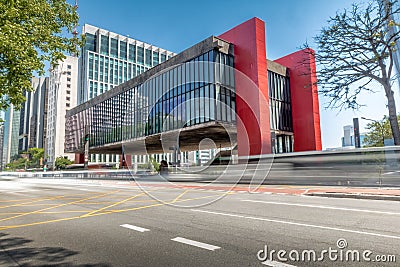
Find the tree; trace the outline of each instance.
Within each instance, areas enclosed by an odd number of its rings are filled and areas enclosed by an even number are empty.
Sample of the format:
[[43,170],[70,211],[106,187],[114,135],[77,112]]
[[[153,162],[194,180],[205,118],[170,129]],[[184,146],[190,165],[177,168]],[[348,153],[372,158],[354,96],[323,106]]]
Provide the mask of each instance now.
[[400,31],[390,31],[391,27],[398,25],[393,19],[395,13],[399,13],[400,9],[394,9],[393,0],[389,0],[386,6],[378,4],[378,1],[373,1],[364,7],[360,4],[353,4],[352,8],[341,13],[339,12],[328,20],[329,26],[322,29],[320,34],[315,37],[317,48],[315,54],[316,62],[319,67],[318,73],[318,81],[322,94],[330,98],[328,107],[358,109],[361,104],[358,100],[360,93],[368,91],[373,92],[377,88],[376,83],[380,84],[386,96],[391,131],[396,145],[400,145],[400,135],[395,102],[392,87],[394,76],[394,54],[395,46],[400,37]]
[[20,169],[24,169],[26,168],[28,163],[28,159],[26,158],[21,157],[15,160],[14,160],[6,165],[6,167],[12,170]]
[[76,9],[64,0],[0,0],[0,109],[4,110],[12,103],[16,108],[20,108],[25,99],[23,94],[24,90],[33,91],[30,80],[34,72],[38,72],[40,76],[45,73],[44,69],[46,61],[50,61],[51,65],[56,65],[58,61],[65,58],[64,52],[71,53],[77,53],[77,45],[81,45],[82,39],[74,36],[70,38],[65,37],[65,33],[72,33],[79,19]]
[[64,169],[69,165],[73,164],[73,161],[70,160],[66,157],[65,157],[59,156],[61,157],[57,157],[55,161],[55,165],[56,169]]
[[[393,138],[389,121],[386,115],[381,121],[375,121],[367,124],[367,128],[368,132],[365,136],[363,142],[366,147],[380,147],[384,146],[384,142],[383,139],[389,139]],[[400,114],[398,117],[398,122],[400,119]]]
[[40,160],[43,160],[44,156],[44,149],[42,148],[30,148],[29,147],[28,152],[30,159],[30,166],[33,167],[39,167],[40,165]]

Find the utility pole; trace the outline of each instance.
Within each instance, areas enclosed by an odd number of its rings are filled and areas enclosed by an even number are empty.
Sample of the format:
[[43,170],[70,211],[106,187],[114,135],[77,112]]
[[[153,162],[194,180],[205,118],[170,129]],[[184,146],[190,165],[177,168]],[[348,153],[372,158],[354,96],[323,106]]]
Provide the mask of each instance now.
[[89,133],[90,135],[89,125],[87,125],[85,126],[84,139],[84,169],[87,170],[88,168],[89,149]]

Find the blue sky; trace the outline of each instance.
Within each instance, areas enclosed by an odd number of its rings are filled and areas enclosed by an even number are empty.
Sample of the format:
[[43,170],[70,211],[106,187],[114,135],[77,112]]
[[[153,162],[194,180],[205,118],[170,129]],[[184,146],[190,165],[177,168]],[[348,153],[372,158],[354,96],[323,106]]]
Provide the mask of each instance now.
[[[80,25],[87,23],[124,35],[147,42],[174,52],[179,52],[212,35],[218,35],[239,24],[253,17],[258,17],[266,22],[267,57],[273,60],[295,51],[306,41],[313,47],[313,38],[325,24],[329,17],[335,15],[336,11],[351,7],[351,0],[306,0],[302,1],[296,0],[279,1],[275,0],[253,0],[249,1],[237,0],[227,0],[213,1],[209,0],[195,1],[158,1],[116,0],[112,1],[98,0],[79,0]],[[323,148],[341,146],[342,129],[344,125],[352,124],[352,118],[362,116],[374,119],[381,119],[387,112],[385,107],[386,103],[384,93],[377,86],[378,94],[363,95],[361,99],[366,106],[357,111],[342,111],[323,108],[328,100],[320,95],[321,126],[323,138]],[[362,128],[366,125],[366,121],[360,121]],[[398,90],[394,93],[398,97]],[[73,0],[68,1],[74,4]]]

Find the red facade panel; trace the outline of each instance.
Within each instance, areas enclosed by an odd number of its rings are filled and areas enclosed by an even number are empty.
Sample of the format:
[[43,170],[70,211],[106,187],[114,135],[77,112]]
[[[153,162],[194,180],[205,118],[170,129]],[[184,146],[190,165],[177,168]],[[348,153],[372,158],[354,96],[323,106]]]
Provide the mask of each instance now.
[[322,146],[320,124],[320,118],[318,94],[318,89],[316,83],[316,69],[315,58],[311,49],[304,49],[288,55],[274,61],[289,68],[292,109],[294,138],[294,151],[296,152],[300,151],[321,150]]
[[229,42],[234,44],[235,64],[236,71],[235,76],[237,99],[236,97],[238,156],[242,156],[266,154],[271,154],[270,116],[269,111],[268,84],[265,35],[265,23],[261,20],[257,18],[253,18],[218,36]]

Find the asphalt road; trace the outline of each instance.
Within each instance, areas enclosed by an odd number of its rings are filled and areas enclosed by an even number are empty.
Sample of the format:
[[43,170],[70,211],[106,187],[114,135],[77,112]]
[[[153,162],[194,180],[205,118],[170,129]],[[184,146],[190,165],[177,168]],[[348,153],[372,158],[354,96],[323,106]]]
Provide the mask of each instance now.
[[[189,184],[183,188],[182,184],[148,183],[143,188],[120,181],[100,182],[82,180],[34,179],[0,181],[0,266],[400,266],[400,202],[386,201],[308,197],[293,195],[256,194],[225,191],[191,189]],[[398,262],[387,263],[377,262],[377,258],[394,261],[393,255]],[[352,261],[356,254],[360,255],[360,261]],[[270,256],[266,257],[266,247]]]

